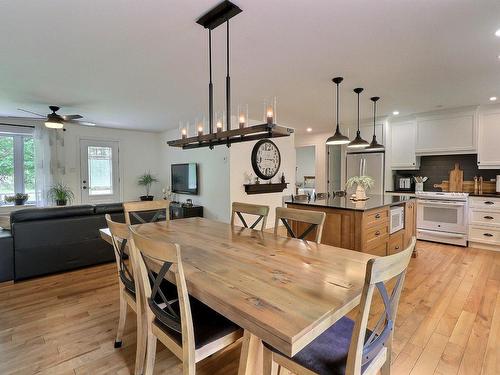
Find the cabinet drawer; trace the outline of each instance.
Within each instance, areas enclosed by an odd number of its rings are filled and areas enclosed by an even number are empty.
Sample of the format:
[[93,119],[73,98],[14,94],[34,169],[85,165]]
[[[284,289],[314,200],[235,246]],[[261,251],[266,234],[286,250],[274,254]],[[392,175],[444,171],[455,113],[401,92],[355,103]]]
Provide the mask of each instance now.
[[394,234],[390,235],[387,252],[388,255],[394,254],[399,252],[403,249],[403,245],[404,231],[401,231]]
[[380,241],[382,239],[386,240],[388,236],[389,232],[388,223],[386,223],[381,225],[375,226],[366,230],[366,241],[365,239],[366,246],[370,246],[371,244],[372,243]]
[[374,255],[379,256],[386,256],[387,254],[387,238],[385,238],[384,241],[379,241],[375,243],[374,243],[370,246],[366,247],[363,251],[363,252]]
[[500,210],[500,198],[480,197],[470,197],[469,203],[470,207],[477,208],[487,209],[490,210]]
[[472,224],[469,228],[469,241],[479,242],[493,244],[500,244],[500,229],[483,226],[472,226]]
[[500,211],[488,210],[484,210],[472,208],[470,215],[470,224],[481,225],[487,225],[496,226],[500,227]]
[[382,209],[378,209],[366,212],[364,215],[365,229],[366,229],[388,222],[389,218],[389,211],[387,207],[386,207]]

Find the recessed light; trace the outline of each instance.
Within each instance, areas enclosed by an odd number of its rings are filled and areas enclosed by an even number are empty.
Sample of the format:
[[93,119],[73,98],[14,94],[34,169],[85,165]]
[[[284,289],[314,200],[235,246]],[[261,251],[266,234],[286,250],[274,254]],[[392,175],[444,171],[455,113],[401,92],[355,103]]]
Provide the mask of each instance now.
[[312,128],[309,127],[305,130],[308,132],[312,132]]
[[497,99],[497,97],[493,96],[488,99],[491,101],[496,101]]
[[392,114],[396,116],[397,115],[399,115],[399,111],[393,111]]
[[496,29],[495,36],[500,37],[500,29],[498,29],[497,31]]

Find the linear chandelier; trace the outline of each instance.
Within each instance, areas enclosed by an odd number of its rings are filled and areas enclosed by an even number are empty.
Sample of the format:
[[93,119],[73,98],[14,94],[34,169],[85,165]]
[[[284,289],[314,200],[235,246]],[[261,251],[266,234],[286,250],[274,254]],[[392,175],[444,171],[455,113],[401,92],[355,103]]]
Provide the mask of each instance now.
[[[233,143],[258,140],[258,139],[282,137],[291,135],[294,131],[293,129],[281,126],[275,125],[275,108],[269,108],[266,112],[266,122],[262,124],[244,127],[245,121],[239,121],[239,128],[231,129],[231,105],[229,64],[230,60],[230,47],[229,20],[243,11],[239,7],[227,0],[216,6],[201,17],[196,22],[209,31],[209,110],[208,119],[209,125],[208,134],[203,134],[203,127],[199,128],[196,136],[188,137],[187,132],[184,128],[180,139],[173,140],[166,142],[170,146],[185,149],[208,147],[212,150],[214,146],[225,144],[228,148]],[[223,24],[226,23],[226,73],[226,130],[222,130],[222,124],[218,122],[216,132],[214,132],[212,66],[212,30]],[[248,114],[245,122],[248,122]]]

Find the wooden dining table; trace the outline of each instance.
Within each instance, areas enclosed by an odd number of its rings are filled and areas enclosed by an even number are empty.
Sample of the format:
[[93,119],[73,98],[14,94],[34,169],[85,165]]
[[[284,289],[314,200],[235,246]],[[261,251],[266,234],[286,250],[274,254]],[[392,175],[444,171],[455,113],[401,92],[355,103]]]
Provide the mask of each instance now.
[[[262,373],[262,341],[266,342],[288,356],[293,356],[311,342],[343,316],[359,304],[367,262],[373,255],[292,238],[279,236],[266,232],[232,226],[228,224],[203,218],[190,218],[137,225],[133,226],[139,233],[161,241],[176,243],[181,246],[181,253],[189,294],[201,301],[243,328],[244,332],[238,375],[253,375]],[[100,229],[101,237],[110,243],[111,239],[109,229]]]

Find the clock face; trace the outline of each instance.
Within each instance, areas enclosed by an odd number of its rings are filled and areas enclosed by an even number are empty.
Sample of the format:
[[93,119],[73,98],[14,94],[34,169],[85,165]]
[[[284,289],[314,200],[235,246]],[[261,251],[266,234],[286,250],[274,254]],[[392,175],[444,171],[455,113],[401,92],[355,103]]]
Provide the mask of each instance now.
[[258,142],[255,145],[252,152],[252,165],[255,172],[258,177],[265,180],[269,180],[276,175],[280,167],[281,159],[279,150],[275,144],[271,141],[266,139]]

